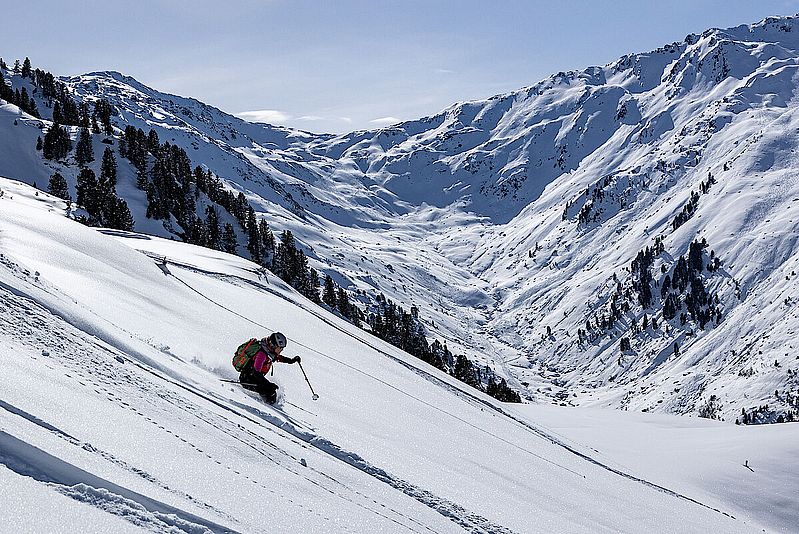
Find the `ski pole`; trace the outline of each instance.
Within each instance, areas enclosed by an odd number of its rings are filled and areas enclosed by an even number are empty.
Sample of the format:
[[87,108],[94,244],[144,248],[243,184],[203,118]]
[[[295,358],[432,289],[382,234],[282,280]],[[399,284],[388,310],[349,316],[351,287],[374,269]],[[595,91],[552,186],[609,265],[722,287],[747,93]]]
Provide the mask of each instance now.
[[298,363],[307,383],[308,383],[310,389],[312,393],[312,398],[314,401],[318,400],[319,396],[315,393],[302,366],[301,362],[296,362]]

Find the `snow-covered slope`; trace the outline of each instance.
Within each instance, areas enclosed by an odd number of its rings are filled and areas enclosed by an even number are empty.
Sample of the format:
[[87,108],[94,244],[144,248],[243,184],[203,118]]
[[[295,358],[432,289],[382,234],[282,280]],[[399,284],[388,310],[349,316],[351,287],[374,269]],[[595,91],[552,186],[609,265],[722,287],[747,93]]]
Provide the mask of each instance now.
[[[78,99],[107,98],[119,112],[114,124],[156,129],[160,139],[183,146],[195,164],[205,164],[259,208],[274,230],[293,230],[316,268],[352,290],[379,291],[405,306],[418,305],[431,339],[447,340],[450,349],[492,366],[528,398],[640,410],[709,415],[730,421],[766,404],[754,419],[767,422],[799,409],[799,366],[794,349],[796,285],[797,134],[796,74],[799,63],[799,25],[793,16],[722,30],[709,30],[648,53],[632,54],[606,66],[560,73],[522,90],[481,101],[456,104],[437,115],[379,130],[329,136],[247,123],[194,100],[161,93],[115,72],[94,73],[65,80]],[[39,187],[49,174],[32,149],[38,122],[22,118],[12,105],[2,110],[1,172]],[[680,257],[688,258],[689,243],[706,240],[694,285],[711,299],[700,306],[705,318],[687,313],[685,287],[671,291],[682,307],[673,318],[664,317],[666,275],[672,279]],[[145,219],[143,194],[135,189],[135,174],[130,168],[126,184],[139,231],[169,237],[160,223]],[[650,267],[652,300],[642,307],[633,260],[647,249],[654,250]]]
[[[64,203],[21,183],[0,178],[0,372],[3,377],[0,412],[0,525],[19,525],[21,531],[290,532],[754,532],[763,529],[788,531],[797,525],[795,457],[798,426],[746,427],[665,417],[593,414],[591,424],[602,422],[602,431],[591,432],[581,412],[558,408],[547,410],[502,405],[321,310],[271,276],[263,278],[257,266],[241,258],[150,236],[91,229],[64,217]],[[222,378],[232,378],[231,352],[240,341],[277,329],[290,337],[289,355],[298,354],[319,398],[315,403],[298,367],[279,364],[274,376],[285,396],[280,406],[271,408]],[[641,447],[630,438],[654,427],[667,438]]]

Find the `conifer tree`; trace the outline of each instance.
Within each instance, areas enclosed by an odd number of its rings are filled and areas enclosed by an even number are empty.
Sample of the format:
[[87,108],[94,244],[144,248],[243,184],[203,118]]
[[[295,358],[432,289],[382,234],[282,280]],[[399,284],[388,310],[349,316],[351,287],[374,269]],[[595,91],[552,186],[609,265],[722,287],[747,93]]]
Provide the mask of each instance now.
[[76,188],[77,194],[77,203],[85,209],[89,215],[92,223],[97,224],[101,217],[101,211],[103,200],[101,196],[99,185],[94,172],[88,168],[82,168],[77,178]]
[[478,389],[481,389],[479,379],[478,379],[474,368],[471,362],[464,356],[458,355],[455,359],[455,364],[453,374],[457,379]]
[[82,102],[79,107],[79,126],[86,129],[90,128],[90,122],[89,118],[88,103]]
[[221,250],[222,248],[221,233],[218,215],[214,207],[210,205],[206,207],[206,222],[205,222],[207,233],[207,242],[206,246],[215,250]]
[[109,182],[106,176],[101,172],[100,176],[97,179],[97,201],[100,206],[100,214],[98,217],[97,224],[107,225],[106,216],[114,210],[116,206],[114,202],[116,197],[116,190]]
[[338,309],[342,316],[349,319],[351,315],[351,306],[349,298],[346,292],[343,288],[339,287],[337,291],[336,301]]
[[101,181],[104,180],[110,188],[115,189],[117,184],[117,164],[113,149],[107,146],[104,150],[102,160],[100,173],[101,177]]
[[15,104],[19,106],[22,110],[30,115],[37,117],[39,116],[35,101],[28,93],[26,88],[22,87],[19,91],[14,93]]
[[275,253],[272,264],[272,271],[279,277],[307,297],[315,302],[319,302],[318,287],[318,274],[315,282],[313,278],[315,271],[311,273],[306,255],[303,251],[297,248],[295,240],[291,231],[286,230],[281,233],[281,242]]
[[161,188],[157,185],[165,179],[166,171],[164,164],[160,159],[156,159],[151,172],[152,178],[152,182],[144,182],[148,201],[146,216],[157,220],[161,220],[169,218],[169,213],[168,206],[162,195]]
[[78,182],[77,186],[79,201],[90,215],[89,224],[105,226],[111,228],[129,231],[134,229],[134,220],[126,202],[117,196],[116,189],[115,167],[106,166],[101,172],[99,179],[96,179],[93,170],[86,168],[82,169],[78,177]]
[[153,129],[151,129],[147,137],[147,150],[152,153],[156,153],[160,147],[160,143],[159,138],[157,132]]
[[311,298],[311,284],[309,267],[307,258],[303,251],[299,249],[297,249],[291,269],[293,276],[292,286],[305,296]]
[[323,302],[332,308],[336,308],[337,304],[336,289],[333,281],[330,275],[326,275],[324,285],[322,300]]
[[63,121],[64,124],[73,125],[80,125],[80,115],[78,106],[71,98],[65,85],[61,84],[59,87],[59,93],[58,98],[62,105]]
[[263,258],[262,262],[264,266],[271,267],[275,251],[275,238],[266,220],[262,218],[259,222],[259,233],[262,243],[262,252]]
[[145,173],[147,161],[146,136],[142,130],[130,125],[126,127],[120,140],[120,154],[128,159],[137,169],[141,173]]
[[[306,296],[313,302],[320,305],[321,301],[319,291],[320,284],[319,283],[319,274],[314,268],[309,268],[309,274],[308,293]],[[356,326],[358,326],[356,321]],[[357,313],[356,316],[357,319]]]
[[281,242],[276,251],[272,264],[272,270],[277,276],[291,285],[295,278],[294,274],[295,258],[297,251],[295,241],[292,232],[288,230],[284,230],[281,234],[280,238]]
[[[208,193],[209,187],[208,189],[209,178],[207,174],[203,168],[199,165],[197,165],[194,170],[194,181],[197,187],[198,192],[202,191]],[[209,193],[209,198],[213,199]]]
[[83,167],[94,160],[92,141],[88,128],[83,127],[80,129],[79,138],[76,147],[76,160],[79,166]]
[[239,192],[231,212],[237,219],[241,225],[242,229],[247,230],[247,218],[249,205],[244,194],[241,192]]
[[114,195],[108,199],[109,211],[106,217],[106,225],[111,228],[128,231],[133,231],[135,223],[128,206],[124,199],[117,197]]
[[48,188],[48,192],[52,195],[67,201],[67,202],[71,202],[71,198],[66,180],[60,173],[56,172],[50,177]]
[[24,78],[31,78],[31,74],[32,72],[31,67],[31,63],[28,57],[27,58],[26,56],[21,69],[21,76]]
[[102,130],[106,135],[110,135],[114,132],[111,123],[111,117],[113,113],[113,109],[110,103],[104,99],[95,100],[93,116],[102,126]]
[[236,236],[235,231],[233,227],[230,223],[226,223],[224,227],[224,233],[222,238],[224,251],[231,254],[236,254],[238,245]]
[[0,98],[9,102],[13,99],[13,91],[10,86],[6,82],[2,70],[0,70]]
[[39,113],[37,107],[35,99],[31,96],[29,102],[27,109],[27,112],[32,116],[37,118],[41,118]]
[[512,402],[519,403],[521,402],[521,398],[518,393],[510,388],[507,384],[504,378],[500,378],[496,383],[492,377],[489,381],[486,391],[487,394],[503,402]]
[[253,207],[248,207],[246,228],[248,240],[247,249],[250,252],[252,260],[256,263],[261,263],[263,259],[261,240],[259,234],[258,225]]
[[697,241],[692,241],[689,247],[688,261],[687,261],[689,269],[699,273],[703,270],[702,245]]
[[189,229],[188,234],[185,239],[187,242],[201,246],[208,246],[207,235],[207,228],[204,222],[198,217],[194,217]]
[[54,123],[63,123],[63,115],[60,102],[56,101],[53,106],[53,111],[52,115]]
[[45,135],[42,149],[44,158],[49,159],[63,159],[68,154],[72,147],[71,141],[68,132],[55,121],[51,127]]

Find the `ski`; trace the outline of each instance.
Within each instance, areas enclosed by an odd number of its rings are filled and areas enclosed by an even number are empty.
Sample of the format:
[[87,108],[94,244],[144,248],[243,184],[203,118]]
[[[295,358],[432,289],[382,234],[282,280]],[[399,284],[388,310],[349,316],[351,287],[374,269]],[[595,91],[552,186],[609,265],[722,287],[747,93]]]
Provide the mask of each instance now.
[[240,385],[246,389],[251,388],[255,388],[249,391],[255,392],[253,393],[258,393],[262,400],[268,404],[274,406],[276,402],[271,402],[257,391],[258,385],[253,383],[240,382],[237,380],[220,379],[220,381],[228,383],[235,383]]
[[[256,384],[250,383],[243,383],[238,381],[240,380],[230,379],[220,379],[221,382],[239,384],[243,386],[257,387]],[[314,401],[319,399],[319,396],[315,393],[313,393],[313,397],[312,397]]]

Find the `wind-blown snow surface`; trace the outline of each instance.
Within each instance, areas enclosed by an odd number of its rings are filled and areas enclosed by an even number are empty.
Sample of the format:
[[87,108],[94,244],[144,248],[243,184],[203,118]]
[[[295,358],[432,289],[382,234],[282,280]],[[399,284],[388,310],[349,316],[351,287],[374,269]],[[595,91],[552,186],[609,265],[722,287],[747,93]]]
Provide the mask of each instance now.
[[[742,532],[796,530],[799,487],[795,470],[799,425],[743,427],[659,416],[593,413],[502,405],[315,307],[270,275],[264,278],[254,265],[238,257],[152,237],[91,229],[65,218],[63,203],[18,182],[0,179],[0,470],[0,523],[18,531],[303,532]],[[219,380],[232,377],[231,352],[240,341],[278,329],[290,336],[288,355],[298,354],[320,399],[314,403],[298,366],[278,365],[274,377],[286,397],[279,407],[269,407],[236,386]],[[656,428],[658,441],[643,443],[643,432]]]

